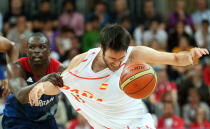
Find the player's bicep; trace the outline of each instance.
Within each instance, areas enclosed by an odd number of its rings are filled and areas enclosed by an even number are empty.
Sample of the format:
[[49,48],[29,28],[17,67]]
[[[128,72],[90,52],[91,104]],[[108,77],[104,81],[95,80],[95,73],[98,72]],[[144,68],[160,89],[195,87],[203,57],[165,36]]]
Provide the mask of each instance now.
[[133,62],[138,61],[148,63],[152,63],[165,64],[174,65],[176,64],[176,60],[175,55],[174,53],[163,52],[155,50],[151,48],[143,46],[138,46],[137,48],[136,46],[132,52]]
[[63,74],[70,71],[72,69],[79,65],[85,58],[87,56],[87,52],[85,53],[81,53],[83,54],[78,55],[73,58],[68,66],[68,68],[61,74]]

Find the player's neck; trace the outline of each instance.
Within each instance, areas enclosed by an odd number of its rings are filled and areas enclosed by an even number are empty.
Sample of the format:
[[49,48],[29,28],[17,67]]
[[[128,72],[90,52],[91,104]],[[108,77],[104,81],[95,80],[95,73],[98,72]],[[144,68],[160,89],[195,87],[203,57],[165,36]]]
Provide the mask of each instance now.
[[107,68],[107,66],[103,59],[103,57],[102,53],[103,55],[102,51],[100,51],[93,61],[92,65],[92,69],[94,72],[98,72],[106,68]]
[[36,74],[36,73],[40,73],[40,74],[44,72],[45,74],[48,69],[49,65],[50,62],[48,61],[46,62],[42,64],[33,64],[29,62],[30,67],[32,72]]

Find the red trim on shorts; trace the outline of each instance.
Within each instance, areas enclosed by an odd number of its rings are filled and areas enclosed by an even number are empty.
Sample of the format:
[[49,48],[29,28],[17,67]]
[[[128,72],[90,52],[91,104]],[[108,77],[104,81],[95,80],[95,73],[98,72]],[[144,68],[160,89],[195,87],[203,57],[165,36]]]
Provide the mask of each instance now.
[[83,79],[92,80],[96,80],[105,78],[110,76],[111,75],[102,76],[104,77],[92,78],[88,78],[79,76],[71,72],[69,72],[70,74],[76,77]]
[[127,125],[127,129],[130,129],[129,125],[128,127]]

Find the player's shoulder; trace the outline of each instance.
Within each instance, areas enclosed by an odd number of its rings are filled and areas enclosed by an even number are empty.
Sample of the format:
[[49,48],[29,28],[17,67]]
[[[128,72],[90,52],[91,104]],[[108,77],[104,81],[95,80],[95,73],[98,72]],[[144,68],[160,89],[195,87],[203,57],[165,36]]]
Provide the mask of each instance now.
[[67,69],[70,70],[72,69],[78,65],[85,59],[88,54],[88,52],[86,52],[81,54],[80,54],[74,57],[71,61]]
[[140,56],[143,55],[144,51],[145,51],[145,47],[143,46],[133,46],[133,48],[128,59],[128,62],[132,62],[136,59],[135,58]]

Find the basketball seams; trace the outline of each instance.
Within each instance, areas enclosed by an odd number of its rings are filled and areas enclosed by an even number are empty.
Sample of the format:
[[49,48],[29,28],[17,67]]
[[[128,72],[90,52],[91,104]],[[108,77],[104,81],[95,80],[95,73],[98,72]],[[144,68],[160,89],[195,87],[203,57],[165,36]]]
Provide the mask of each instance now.
[[[135,94],[140,91],[147,87],[147,85],[151,83],[153,81],[154,77],[154,75],[151,80],[142,88],[136,91],[131,93],[126,93],[129,94]],[[148,75],[148,74],[147,73],[147,75]]]
[[[151,94],[149,94],[146,96],[140,99],[148,98],[147,97],[149,96],[153,93],[156,87],[156,85],[157,81],[155,79],[155,85],[150,93]],[[156,79],[156,76],[155,77]]]
[[[145,66],[143,64],[139,63],[139,64],[134,64],[130,65],[127,67],[125,67],[123,71],[126,71],[130,68],[133,67],[135,68],[136,65],[139,66],[140,65],[141,66]],[[124,77],[128,75],[129,73],[125,75],[124,74],[126,73],[123,72],[122,75],[124,75],[120,78],[122,78],[124,79],[122,80],[127,80],[129,78],[124,78]],[[140,72],[142,72],[150,69],[150,67],[147,69]],[[137,72],[136,74],[138,74]]]
[[[150,74],[150,73],[154,75],[154,73],[151,67],[149,67],[149,69],[142,71],[139,73],[137,73],[125,80],[120,86],[121,89],[124,89],[125,85],[126,86],[131,82],[137,79],[142,76],[147,75],[145,74]],[[134,79],[131,79],[135,76],[138,76]]]

